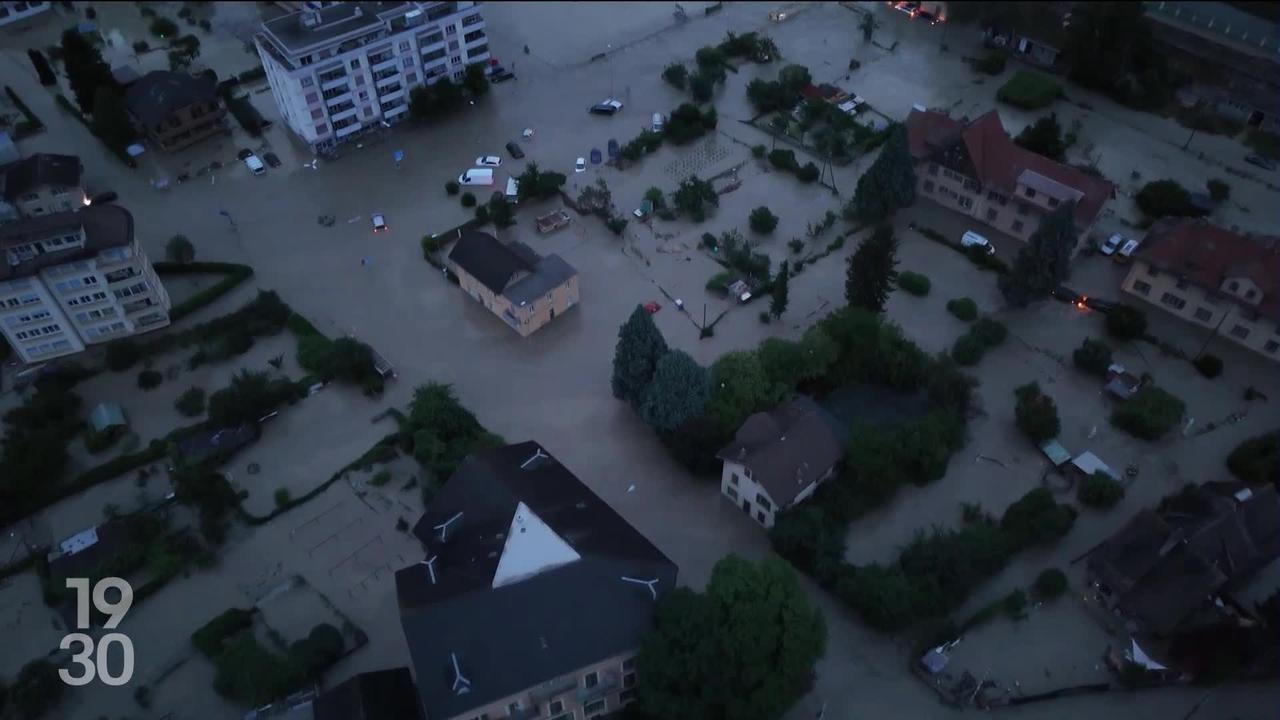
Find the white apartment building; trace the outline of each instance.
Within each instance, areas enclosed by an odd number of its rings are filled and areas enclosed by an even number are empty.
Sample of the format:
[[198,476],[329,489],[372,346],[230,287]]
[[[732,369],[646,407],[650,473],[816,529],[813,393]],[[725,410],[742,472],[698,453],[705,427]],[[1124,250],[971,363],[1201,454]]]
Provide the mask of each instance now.
[[50,3],[45,1],[38,1],[16,2],[7,0],[0,3],[0,27],[46,11],[50,9]]
[[47,214],[0,226],[0,333],[24,363],[42,362],[81,351],[92,345],[168,326],[170,300],[148,259],[134,237],[132,214],[118,205],[89,206],[79,211]]
[[409,91],[417,85],[430,84],[444,76],[459,82],[467,65],[489,60],[488,38],[478,2],[346,2],[320,7],[324,3],[307,3],[298,11],[264,23],[255,40],[275,100],[287,125],[317,153],[331,153],[337,147],[383,125],[396,123],[408,117]]

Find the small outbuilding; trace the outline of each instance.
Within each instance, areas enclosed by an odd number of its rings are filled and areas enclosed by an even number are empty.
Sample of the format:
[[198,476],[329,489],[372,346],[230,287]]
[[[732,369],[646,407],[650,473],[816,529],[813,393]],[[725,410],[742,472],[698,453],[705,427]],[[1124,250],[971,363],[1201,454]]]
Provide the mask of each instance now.
[[122,408],[116,404],[103,402],[92,409],[88,419],[90,427],[94,433],[101,434],[116,428],[127,428],[128,424]]

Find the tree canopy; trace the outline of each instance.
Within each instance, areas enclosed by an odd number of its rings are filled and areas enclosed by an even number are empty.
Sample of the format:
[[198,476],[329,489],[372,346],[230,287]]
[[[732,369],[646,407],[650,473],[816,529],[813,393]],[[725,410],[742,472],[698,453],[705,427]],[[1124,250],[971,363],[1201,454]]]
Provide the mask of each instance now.
[[1042,393],[1038,383],[1032,382],[1015,389],[1016,402],[1015,407],[1015,416],[1017,425],[1028,438],[1037,446],[1058,436],[1061,428],[1056,406],[1052,398]]
[[787,308],[789,300],[790,267],[788,261],[784,260],[772,283],[770,310],[770,314],[776,319],[780,318]]
[[612,391],[614,397],[627,402],[638,409],[653,378],[659,360],[668,352],[668,346],[650,314],[642,307],[638,306],[620,329],[613,362]]
[[73,27],[63,32],[61,43],[63,63],[72,92],[80,109],[88,116],[94,113],[96,97],[99,89],[109,89],[113,92],[118,93],[119,88],[107,64],[96,47],[91,44],[86,37]]
[[850,305],[861,307],[876,313],[882,313],[888,296],[895,286],[897,274],[896,267],[897,241],[890,226],[883,224],[876,227],[871,236],[863,240],[856,251],[849,259],[845,287],[845,296]]
[[640,709],[645,716],[667,720],[777,720],[809,687],[813,665],[825,652],[827,630],[823,616],[806,598],[792,569],[776,557],[753,563],[732,555],[718,561],[705,591],[700,594],[682,587],[670,591],[659,600],[653,631],[644,639],[638,660]]
[[1064,160],[1066,148],[1062,133],[1062,129],[1055,113],[1051,113],[1024,128],[1015,139],[1015,143],[1031,151],[1059,162]]
[[1136,107],[1153,108],[1162,106],[1170,99],[1176,84],[1164,50],[1157,46],[1142,3],[1085,3],[1072,8],[1071,23],[1066,27],[1064,49],[1070,64],[1069,79],[1085,87],[1103,92],[1119,102]]
[[1056,287],[1069,277],[1071,256],[1077,242],[1077,234],[1074,220],[1076,203],[1069,201],[1062,204],[1054,211],[1043,217],[1037,230],[1017,255],[1011,272],[1000,275],[998,281],[999,288],[1007,302],[1018,307],[1024,307],[1031,301],[1045,297]]
[[651,427],[662,430],[674,430],[687,421],[701,415],[706,406],[710,390],[708,372],[686,353],[679,350],[673,350],[666,353],[657,363],[652,381],[645,391],[640,411],[642,416]]
[[844,211],[845,217],[866,222],[877,222],[887,219],[895,210],[913,204],[916,198],[916,176],[907,142],[905,128],[899,125],[892,128],[880,154],[868,170],[859,178],[854,195]]
[[772,408],[781,398],[782,388],[771,382],[756,352],[736,351],[723,354],[710,368],[711,393],[705,411],[720,428],[726,431],[735,431],[750,414]]

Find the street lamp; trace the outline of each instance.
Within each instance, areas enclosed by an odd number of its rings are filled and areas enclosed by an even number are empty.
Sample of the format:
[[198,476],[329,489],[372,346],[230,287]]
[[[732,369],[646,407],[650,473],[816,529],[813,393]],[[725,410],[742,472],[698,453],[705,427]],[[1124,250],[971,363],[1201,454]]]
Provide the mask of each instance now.
[[608,61],[610,73],[610,97],[612,98],[614,94],[614,78],[612,54],[611,55],[612,45],[608,43],[606,52],[608,55]]

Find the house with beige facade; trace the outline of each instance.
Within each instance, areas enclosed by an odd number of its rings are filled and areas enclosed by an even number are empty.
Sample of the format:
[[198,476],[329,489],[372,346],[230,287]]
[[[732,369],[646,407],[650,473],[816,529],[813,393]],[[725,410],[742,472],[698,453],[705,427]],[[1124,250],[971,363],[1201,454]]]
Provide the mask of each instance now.
[[1042,217],[1068,201],[1076,202],[1075,221],[1078,236],[1084,239],[1088,235],[1107,201],[1114,194],[1114,186],[1108,181],[1034,153],[1016,144],[1004,129],[997,112],[992,110],[974,120],[954,119],[942,112],[912,110],[906,121],[909,149],[916,167],[918,195],[945,207],[962,213],[1016,239],[1026,241],[1038,228]]
[[185,73],[166,71],[152,71],[134,82],[125,92],[125,103],[135,126],[154,144],[166,151],[178,150],[210,137],[230,133],[226,117],[227,111],[218,98],[213,80]]
[[590,720],[611,714],[634,701],[637,678],[636,658],[660,597],[677,586],[676,565],[538,443],[529,441],[470,454],[445,483],[413,530],[425,548],[422,560],[395,573],[401,620],[425,717],[429,720]]
[[0,334],[24,362],[35,363],[79,352],[86,347],[168,326],[170,299],[134,235],[133,215],[119,205],[103,205],[33,217],[0,226]]
[[727,499],[766,528],[773,526],[777,513],[800,503],[812,495],[820,484],[834,475],[835,468],[843,454],[843,430],[838,422],[808,397],[798,397],[771,411],[752,414],[738,430],[732,442],[718,453],[717,457],[723,461],[721,491]]
[[525,244],[517,242],[503,243],[492,235],[474,230],[463,231],[447,258],[447,268],[457,275],[461,288],[523,336],[528,336],[577,304],[579,296],[577,271],[558,255],[540,256]]
[[83,166],[78,156],[38,153],[26,158],[0,166],[0,194],[6,207],[0,213],[0,222],[80,209],[87,204],[86,195],[81,183]]
[[1203,219],[1167,219],[1156,223],[1145,238],[1122,285],[1124,291],[1154,304],[1165,311],[1273,360],[1280,360],[1280,238],[1248,235],[1220,228]]

